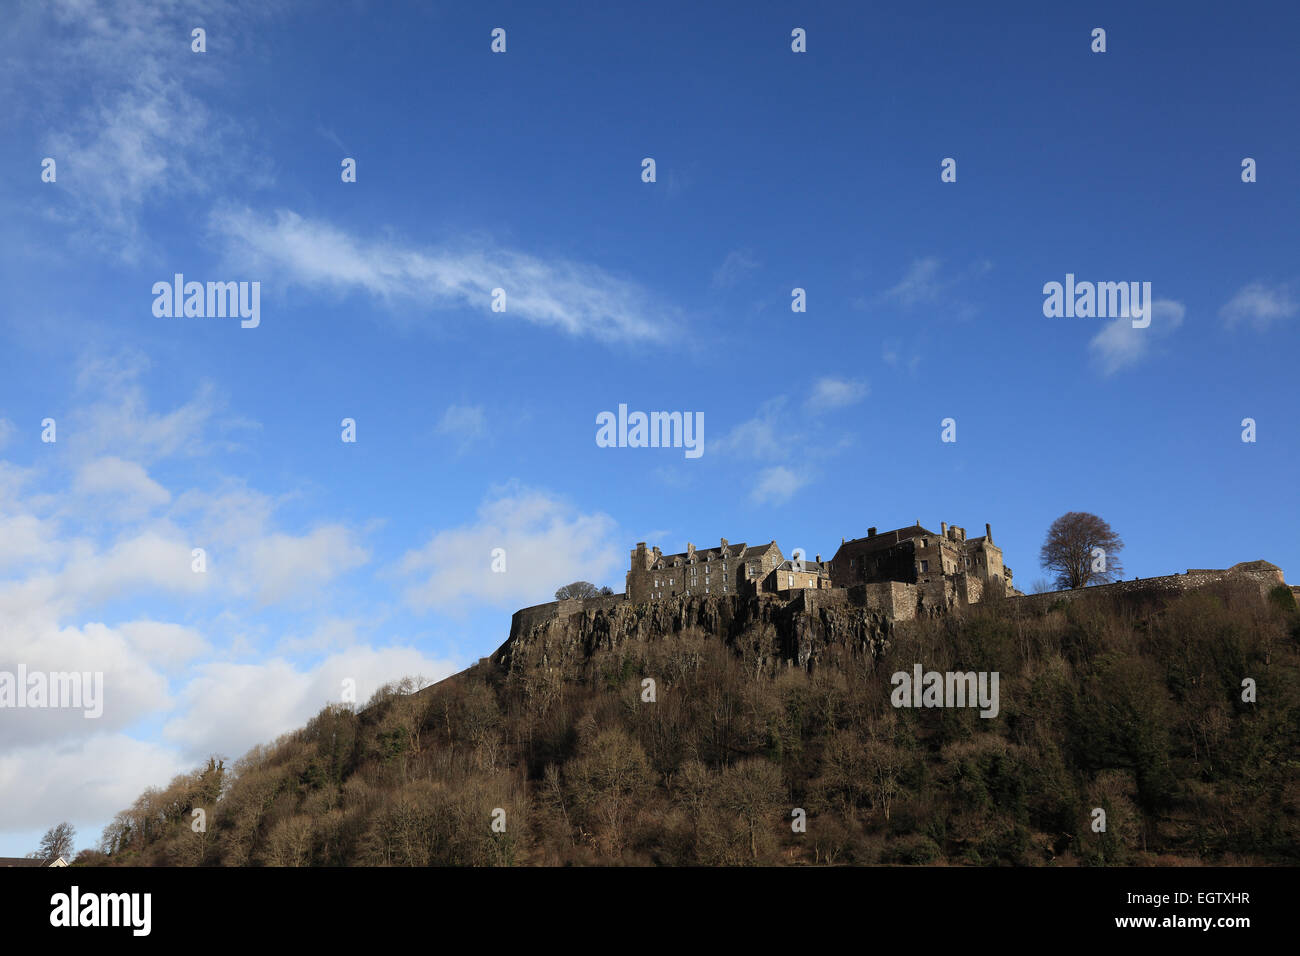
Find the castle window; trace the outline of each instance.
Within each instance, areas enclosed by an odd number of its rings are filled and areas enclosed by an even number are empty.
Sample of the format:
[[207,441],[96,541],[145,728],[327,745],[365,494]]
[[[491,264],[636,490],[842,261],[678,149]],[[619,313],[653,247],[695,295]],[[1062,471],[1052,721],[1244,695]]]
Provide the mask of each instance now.
[[921,547],[923,548],[928,547],[928,543],[926,538],[922,538],[921,541]]
[[928,572],[928,561],[922,560],[920,563],[922,572]]

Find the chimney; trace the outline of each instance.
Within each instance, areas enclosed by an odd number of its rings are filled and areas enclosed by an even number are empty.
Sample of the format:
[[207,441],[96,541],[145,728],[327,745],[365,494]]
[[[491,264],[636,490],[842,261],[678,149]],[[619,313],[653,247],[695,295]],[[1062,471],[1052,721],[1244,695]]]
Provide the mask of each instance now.
[[728,546],[728,540],[724,537],[720,539],[721,543],[721,548],[725,551]]
[[916,521],[915,526],[919,528],[921,525],[919,518]]
[[943,538],[947,538],[948,527],[946,522],[941,522],[941,535]]
[[993,541],[991,533],[991,527],[989,523],[986,523],[986,540],[988,544],[993,544]]
[[815,562],[819,565],[821,564],[821,558],[820,554],[816,554],[815,558]]
[[687,547],[687,557],[688,561],[694,558],[695,551],[695,547],[692,543],[688,542]]
[[872,537],[876,536],[877,532],[877,527],[870,527],[868,530],[868,537]]

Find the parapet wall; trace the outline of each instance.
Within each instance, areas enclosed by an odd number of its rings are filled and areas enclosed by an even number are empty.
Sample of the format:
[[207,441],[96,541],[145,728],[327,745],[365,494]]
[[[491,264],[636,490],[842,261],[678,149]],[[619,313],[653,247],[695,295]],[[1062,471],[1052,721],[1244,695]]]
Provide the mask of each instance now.
[[1271,589],[1285,583],[1283,573],[1279,568],[1262,561],[1239,564],[1227,569],[1189,569],[1186,573],[1150,578],[1129,580],[1071,590],[1057,591],[1020,596],[1012,599],[1033,606],[1053,603],[1058,600],[1071,600],[1084,595],[1121,596],[1137,596],[1147,593],[1167,596],[1171,593],[1184,592],[1219,584],[1244,585],[1258,588],[1261,597],[1266,597]]
[[624,605],[627,601],[626,595],[621,593],[614,595],[606,595],[585,599],[569,599],[542,604],[517,610],[512,617],[512,633],[538,625],[554,619],[565,618],[590,610],[609,610]]

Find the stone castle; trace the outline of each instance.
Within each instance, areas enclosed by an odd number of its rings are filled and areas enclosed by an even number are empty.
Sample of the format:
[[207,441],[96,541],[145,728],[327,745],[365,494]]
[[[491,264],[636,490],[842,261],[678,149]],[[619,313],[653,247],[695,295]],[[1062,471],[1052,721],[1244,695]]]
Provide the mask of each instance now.
[[724,538],[716,548],[698,549],[689,542],[685,552],[667,555],[641,541],[631,553],[631,566],[626,579],[626,601],[637,604],[701,595],[742,596],[770,593],[787,599],[809,591],[854,590],[868,603],[886,610],[893,618],[906,619],[925,609],[945,609],[979,603],[988,594],[1016,596],[1011,569],[1003,564],[1002,552],[993,542],[990,525],[985,525],[986,535],[967,539],[965,529],[942,522],[938,533],[922,527],[919,520],[914,526],[878,533],[873,526],[863,538],[843,539],[831,561],[823,562],[820,553],[811,561],[797,550],[788,560],[774,540],[763,545],[731,544]]

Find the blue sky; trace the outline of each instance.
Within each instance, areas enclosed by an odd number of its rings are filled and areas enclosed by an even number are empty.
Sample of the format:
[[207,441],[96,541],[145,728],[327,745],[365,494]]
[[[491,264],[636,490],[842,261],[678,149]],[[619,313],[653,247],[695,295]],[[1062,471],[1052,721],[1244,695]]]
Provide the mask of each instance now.
[[[0,39],[0,205],[4,213],[0,350],[0,669],[104,671],[106,712],[98,721],[53,711],[0,711],[0,855],[26,853],[47,827],[67,818],[89,846],[115,811],[216,751],[232,757],[299,725],[355,679],[360,698],[405,673],[439,679],[490,653],[507,637],[510,614],[580,577],[620,589],[632,545],[770,541],[824,555],[870,527],[990,524],[1022,589],[1043,575],[1035,559],[1049,523],[1070,509],[1100,513],[1126,540],[1125,573],[1143,577],[1260,558],[1299,569],[1295,352],[1300,314],[1294,6],[1275,4],[1005,4],[995,11],[962,4],[576,4],[557,12],[525,4],[108,4],[88,0],[9,9]],[[1069,274],[1090,281],[1150,281],[1156,303],[1147,329],[1120,319],[1043,317],[1043,285]],[[155,317],[151,287],[180,271],[191,281],[259,281],[262,320]],[[596,447],[595,417],[622,404],[633,410],[703,412],[705,450]],[[957,159],[957,182],[939,181],[943,158]],[[1093,27],[1107,30],[1105,54],[1090,51]],[[807,30],[807,53],[791,52],[793,28]],[[1257,161],[1257,182],[1241,182],[1242,158]],[[192,28],[206,29],[206,53],[191,52]],[[506,29],[506,53],[489,50],[494,27]],[[343,158],[356,159],[357,182],[340,181]],[[807,312],[791,312],[792,289],[806,289]],[[491,549],[506,549],[506,573],[491,571]],[[191,571],[194,547],[206,549],[207,573]],[[957,420],[957,442],[939,440],[946,417]],[[341,441],[342,419],[356,420],[356,443]],[[1240,440],[1245,417],[1256,419],[1257,442]],[[496,287],[507,290],[506,312],[490,311]],[[57,442],[41,442],[44,418],[55,419]],[[43,158],[56,160],[56,182],[41,181]],[[656,160],[656,182],[642,182],[643,158]]]

